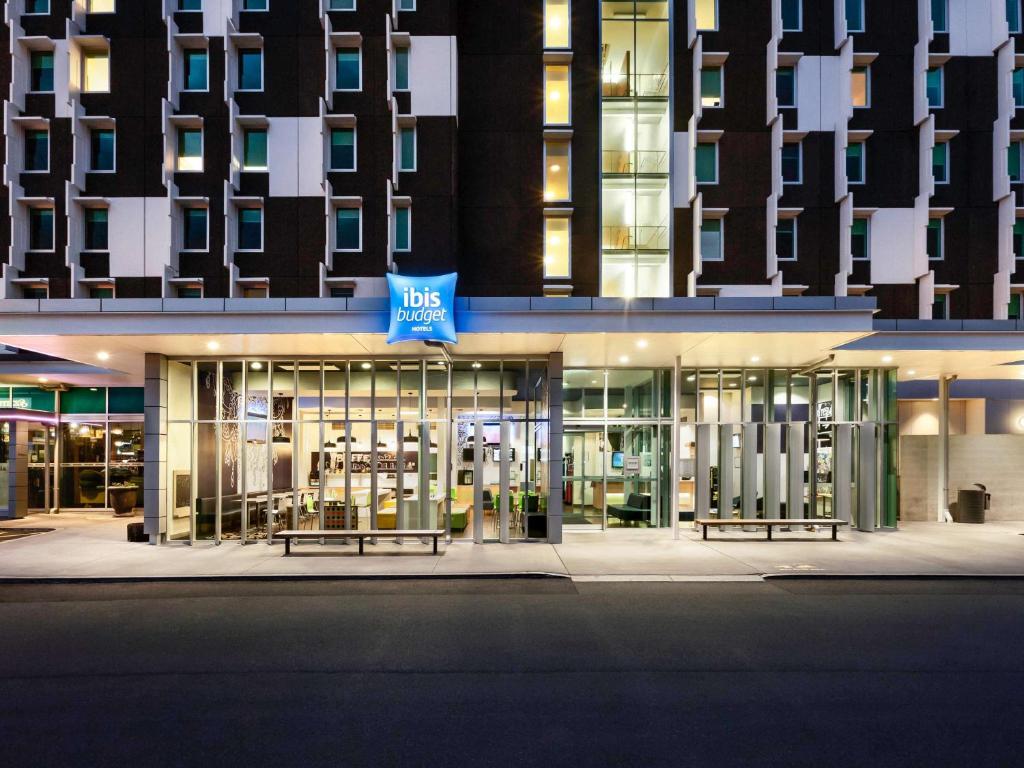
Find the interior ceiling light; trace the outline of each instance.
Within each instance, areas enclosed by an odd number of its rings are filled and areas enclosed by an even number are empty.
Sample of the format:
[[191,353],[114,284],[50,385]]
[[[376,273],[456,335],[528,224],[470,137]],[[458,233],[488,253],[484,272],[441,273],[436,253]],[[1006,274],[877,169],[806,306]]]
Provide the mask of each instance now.
[[97,354],[97,358],[102,361],[109,360],[110,356],[109,352],[103,351],[99,351]]
[[208,350],[213,351],[217,351],[220,347],[219,342],[215,341],[209,341],[206,346]]

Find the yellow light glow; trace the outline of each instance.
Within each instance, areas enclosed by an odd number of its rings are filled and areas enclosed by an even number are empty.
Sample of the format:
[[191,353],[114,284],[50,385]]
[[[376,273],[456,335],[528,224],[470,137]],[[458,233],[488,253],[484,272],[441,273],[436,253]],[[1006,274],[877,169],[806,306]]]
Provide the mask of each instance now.
[[110,92],[110,78],[109,55],[105,52],[94,52],[85,54],[83,65],[83,92]]
[[203,169],[203,160],[202,156],[179,156],[177,160],[177,169],[180,171],[197,171],[201,172]]
[[553,164],[549,167],[551,171],[556,173],[561,171],[561,166],[558,164]]
[[549,99],[553,101],[558,101],[561,97],[560,91],[554,90],[549,95]]

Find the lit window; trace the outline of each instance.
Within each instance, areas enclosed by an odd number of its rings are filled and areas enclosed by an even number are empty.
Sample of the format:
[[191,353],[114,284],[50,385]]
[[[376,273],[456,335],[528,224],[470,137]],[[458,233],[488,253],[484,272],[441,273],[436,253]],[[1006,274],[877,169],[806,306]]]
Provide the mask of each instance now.
[[847,29],[848,32],[863,32],[865,29],[865,21],[864,0],[845,0],[845,13]]
[[865,183],[866,172],[865,165],[865,144],[862,142],[856,142],[848,145],[846,152],[846,170],[848,183],[853,184],[861,184]]
[[114,13],[116,10],[116,0],[88,0],[87,7],[87,13]]
[[544,240],[543,275],[545,279],[566,279],[570,277],[570,219],[566,217],[549,216],[544,218]]
[[336,243],[335,250],[344,251],[358,251],[361,247],[361,210],[357,208],[338,208],[335,213],[336,221]]
[[547,64],[545,70],[544,123],[551,125],[562,125],[570,123],[570,108],[569,67],[565,65],[557,65]]
[[776,228],[776,251],[777,259],[789,261],[797,259],[797,220],[794,218],[786,218],[778,221]]
[[268,166],[267,131],[263,129],[248,129],[244,131],[243,142],[243,170],[250,171],[266,171]]
[[870,257],[870,223],[868,219],[864,218],[858,218],[853,220],[851,228],[851,255],[854,260],[868,260]]
[[695,5],[695,10],[696,26],[697,30],[712,31],[718,29],[718,0],[696,0]]
[[926,94],[929,108],[939,109],[943,107],[944,98],[943,75],[943,69],[941,66],[927,70],[926,81]]
[[202,11],[202,0],[178,0],[178,11]]
[[336,90],[349,91],[357,91],[361,89],[361,49],[349,48],[347,49],[338,49],[335,53],[335,74]]
[[802,143],[787,143],[783,145],[781,159],[781,169],[784,184],[799,184],[802,180]]
[[189,49],[184,51],[183,57],[184,61],[184,89],[190,91],[206,91],[208,87],[208,54],[206,50],[194,49]]
[[50,11],[50,4],[49,0],[25,0],[25,14],[48,14]]
[[1011,183],[1019,183],[1022,179],[1021,171],[1022,167],[1022,155],[1024,155],[1024,142],[1018,141],[1011,141],[1008,153],[1008,172]]
[[568,48],[570,44],[569,4],[570,0],[545,0],[544,7],[544,48]]
[[793,107],[797,106],[797,85],[796,81],[797,77],[795,67],[778,67],[776,74],[776,90],[778,107]]
[[1015,259],[1024,260],[1024,219],[1019,218],[1015,220],[1013,227],[1013,252]]
[[354,171],[356,167],[356,133],[354,128],[335,128],[331,132],[330,170],[335,171]]
[[933,150],[932,168],[934,180],[936,184],[945,184],[949,182],[949,147],[948,142],[942,142],[936,144]]
[[54,92],[54,55],[52,51],[33,51],[31,57],[30,90],[34,92]]
[[715,108],[723,106],[723,71],[721,66],[703,68],[700,75],[701,97],[702,106],[706,108],[710,107]]
[[91,132],[91,171],[115,171],[115,132],[111,129],[96,129]]
[[569,141],[547,140],[544,145],[545,161],[545,174],[544,197],[545,201],[564,201],[570,199],[570,178],[569,173],[570,151]]
[[83,92],[110,92],[110,75],[109,52],[89,52],[84,55],[83,66]]
[[403,127],[399,129],[399,170],[405,172],[411,172],[416,171],[417,165],[416,138],[416,129],[413,125],[409,127]]
[[356,0],[330,0],[329,6],[329,10],[353,11],[356,10]]
[[931,0],[931,19],[934,33],[946,33],[949,31],[948,22],[948,0]]
[[1024,108],[1024,68],[1015,68],[1012,74],[1012,84],[1014,100],[1016,108]]
[[802,0],[782,0],[781,6],[782,18],[782,28],[784,32],[795,31],[800,31],[802,27]]
[[397,252],[406,252],[411,250],[411,208],[406,206],[395,207],[393,220],[394,222],[394,250]]
[[244,49],[238,51],[238,89],[246,91],[258,91],[263,89],[263,52],[259,49]]
[[195,128],[180,128],[178,134],[177,171],[196,172],[203,170],[203,134],[201,129]]
[[700,261],[724,261],[724,245],[723,220],[718,218],[713,219],[704,219],[701,224],[700,235]]
[[29,213],[29,249],[35,251],[52,251],[54,247],[54,210],[50,208],[30,208]]
[[1006,14],[1009,31],[1015,34],[1021,32],[1021,0],[1006,0]]
[[243,0],[242,11],[264,11],[268,10],[268,0]]
[[183,212],[183,250],[206,251],[208,247],[208,213],[206,208],[186,208]]
[[866,108],[870,106],[870,68],[866,66],[857,66],[852,69],[851,76],[851,96],[852,106],[856,108]]
[[409,77],[410,49],[407,47],[397,47],[395,51],[395,90],[402,91],[409,90]]
[[711,142],[705,143],[698,143],[696,147],[696,182],[706,184],[718,184],[718,147],[717,143]]
[[26,130],[25,135],[25,170],[31,172],[49,172],[49,132],[45,128],[36,130]]
[[927,227],[926,247],[929,260],[942,260],[944,257],[944,220],[941,218],[930,218]]
[[84,249],[90,251],[108,251],[108,221],[109,211],[105,208],[91,208],[85,210],[85,236]]
[[263,211],[259,208],[239,208],[238,213],[238,250],[257,251],[262,250],[263,244]]

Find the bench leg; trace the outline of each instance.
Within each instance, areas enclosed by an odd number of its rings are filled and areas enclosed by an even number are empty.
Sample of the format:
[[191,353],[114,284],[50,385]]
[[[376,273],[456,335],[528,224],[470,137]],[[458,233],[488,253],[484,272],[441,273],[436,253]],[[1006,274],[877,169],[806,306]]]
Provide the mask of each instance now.
[[834,541],[838,539],[837,538],[838,526],[834,525],[832,527],[832,538]]
[[290,554],[290,546],[291,538],[286,536],[285,541],[285,554],[286,556]]
[[364,553],[364,538],[360,537],[358,540],[359,546],[359,555],[363,555]]
[[438,537],[435,535],[433,538],[433,554],[436,555],[438,551]]
[[702,536],[703,540],[707,541],[708,526],[706,525],[702,525]]
[[772,526],[769,524],[766,525],[767,533],[767,540],[770,541],[772,540]]

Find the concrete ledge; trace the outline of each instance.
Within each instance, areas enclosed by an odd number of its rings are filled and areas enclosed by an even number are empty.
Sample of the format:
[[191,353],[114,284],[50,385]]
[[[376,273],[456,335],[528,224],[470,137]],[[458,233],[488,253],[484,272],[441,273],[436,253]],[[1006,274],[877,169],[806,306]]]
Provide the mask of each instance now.
[[356,297],[347,299],[347,311],[373,312],[384,312],[389,310],[389,299],[385,297]]
[[656,298],[652,300],[652,309],[655,311],[695,311],[706,312],[715,310],[715,301],[714,297],[675,297],[671,298]]
[[872,310],[877,309],[877,300],[875,297],[863,296],[847,296],[845,297],[835,297],[835,306],[837,310]]
[[956,320],[897,320],[897,330],[902,331],[930,331],[934,332],[957,331],[963,330],[962,321]]
[[163,300],[163,308],[166,311],[179,312],[223,312],[225,305],[225,299],[215,298],[169,298]]
[[343,311],[347,310],[347,298],[340,298],[329,297],[327,298],[285,298],[285,311],[308,312]]
[[16,299],[8,299],[0,300],[0,312],[24,313],[25,312],[38,312],[40,300],[36,299]]
[[773,309],[777,310],[796,311],[817,311],[832,310],[836,308],[836,301],[834,297],[818,296],[809,297],[797,296],[784,296],[772,298]]
[[145,299],[105,299],[101,300],[101,307],[103,312],[161,312],[164,308],[163,300],[158,298],[152,299],[147,298]]
[[[554,311],[589,311],[591,308],[591,299],[587,297],[534,297],[529,299],[531,310]],[[471,303],[475,309],[476,299],[472,299]]]
[[95,299],[83,298],[81,299],[44,299],[39,301],[39,312],[97,312],[101,310],[101,299]]
[[716,297],[714,300],[716,310],[725,311],[759,311],[772,310],[774,298],[770,297]]
[[[469,310],[477,312],[527,311],[531,310],[531,298],[527,297],[469,297]],[[556,301],[565,299],[551,298]]]
[[286,310],[286,300],[283,298],[236,298],[234,299],[224,299],[224,306],[226,312],[282,312]]
[[1017,330],[1017,322],[1013,320],[976,320],[966,319],[961,321],[963,330],[968,331],[1002,331],[1013,332]]

